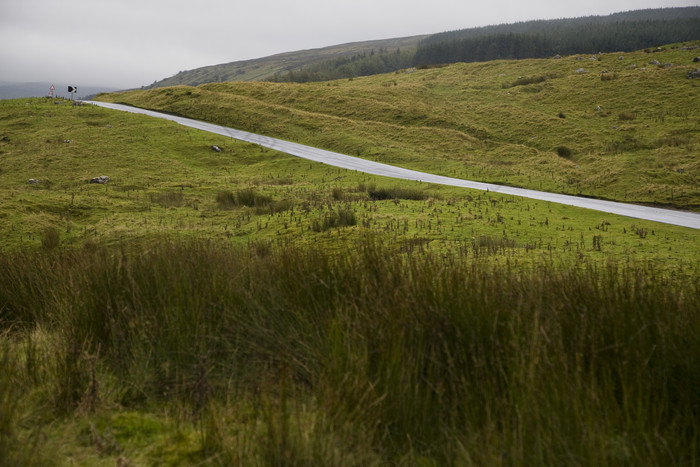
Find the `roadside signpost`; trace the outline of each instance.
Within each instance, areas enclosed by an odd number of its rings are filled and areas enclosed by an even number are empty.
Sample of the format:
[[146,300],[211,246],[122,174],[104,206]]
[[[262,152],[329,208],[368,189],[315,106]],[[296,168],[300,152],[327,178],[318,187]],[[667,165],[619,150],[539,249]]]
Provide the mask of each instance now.
[[71,100],[73,100],[73,95],[76,91],[77,93],[77,87],[73,86],[68,86],[68,92],[72,93],[71,94]]
[[49,89],[48,97],[53,97],[53,93],[55,89],[55,86],[52,84]]

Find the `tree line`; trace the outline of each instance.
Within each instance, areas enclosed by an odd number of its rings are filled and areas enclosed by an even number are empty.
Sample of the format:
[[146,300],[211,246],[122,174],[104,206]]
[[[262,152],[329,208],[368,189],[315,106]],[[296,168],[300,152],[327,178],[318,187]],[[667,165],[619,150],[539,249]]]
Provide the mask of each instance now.
[[558,54],[565,55],[591,53],[628,52],[666,44],[698,39],[700,35],[700,17],[674,20],[646,21],[629,21],[610,23],[588,23],[565,28],[554,27],[518,33],[511,32],[459,39],[447,39],[439,41],[428,41],[419,45],[414,56],[414,64],[427,64],[484,61],[504,59],[546,58]]
[[369,53],[362,53],[347,57],[341,57],[307,66],[297,70],[291,70],[285,73],[277,73],[269,81],[282,82],[307,82],[324,81],[385,73],[391,72],[412,66],[416,49],[403,50],[397,49],[392,51],[381,49],[375,53],[374,49]]
[[554,20],[542,20],[473,28],[436,34],[424,39],[415,49],[389,51],[385,49],[333,59],[275,75],[270,81],[285,82],[300,82],[323,81],[386,73],[407,68],[428,65],[509,59],[544,58],[556,55],[585,54],[634,51],[666,44],[700,39],[700,7],[688,7],[632,11],[610,15]]

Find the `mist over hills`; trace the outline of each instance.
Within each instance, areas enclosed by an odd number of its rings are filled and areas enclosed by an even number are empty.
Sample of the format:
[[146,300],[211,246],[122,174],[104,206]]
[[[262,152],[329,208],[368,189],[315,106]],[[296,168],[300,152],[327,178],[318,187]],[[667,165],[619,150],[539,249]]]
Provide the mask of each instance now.
[[77,99],[82,99],[103,92],[110,92],[117,91],[117,89],[103,86],[88,85],[84,86],[79,83],[47,82],[18,82],[0,81],[0,99],[10,99],[34,97],[44,97],[49,95],[49,90],[52,85],[56,88],[53,93],[53,97],[71,97],[67,89],[69,85],[77,87],[79,91],[72,96]]
[[180,72],[171,77],[153,83],[145,89],[178,85],[196,85],[212,82],[239,81],[272,81],[295,82],[321,81],[384,73],[422,65],[503,59],[538,58],[561,54],[633,51],[665,44],[700,39],[700,7],[637,10],[606,15],[552,20],[538,20],[465,29],[428,35],[342,44],[323,48],[284,53],[256,59],[219,64]]

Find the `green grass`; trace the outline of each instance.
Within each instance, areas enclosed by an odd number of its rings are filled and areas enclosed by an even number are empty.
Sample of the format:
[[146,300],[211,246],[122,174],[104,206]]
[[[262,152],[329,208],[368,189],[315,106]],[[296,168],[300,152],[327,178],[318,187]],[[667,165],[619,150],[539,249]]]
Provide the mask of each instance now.
[[184,462],[347,465],[484,464],[689,465],[697,464],[700,400],[693,388],[700,384],[700,302],[697,276],[661,281],[653,268],[619,265],[554,268],[542,263],[534,273],[518,267],[494,267],[473,257],[400,254],[370,238],[359,241],[355,247],[334,255],[317,248],[222,248],[211,243],[183,242],[125,248],[117,255],[103,246],[52,254],[29,252],[2,255],[0,273],[3,344],[0,391],[10,414],[1,418],[10,460],[23,453],[28,441],[49,429],[68,433],[37,451],[77,463],[112,462],[119,456],[139,463]]
[[[699,431],[700,320],[700,238],[695,230],[486,192],[386,179],[318,164],[157,119],[44,98],[0,102],[0,465],[214,464],[219,465],[552,465],[698,465]],[[575,187],[574,170],[587,173],[602,196],[612,193],[596,171],[637,186],[672,186],[675,205],[693,207],[697,198],[696,111],[677,94],[692,82],[669,82],[672,92],[655,112],[675,106],[688,117],[664,115],[651,124],[642,105],[581,113],[572,106],[584,76],[560,74],[537,83],[502,88],[520,76],[549,74],[538,60],[429,68],[412,73],[314,85],[224,84],[115,96],[175,111],[306,142],[319,141],[331,149],[446,174],[554,187]],[[607,140],[598,123],[635,126],[634,137]],[[521,123],[516,117],[546,112],[545,125]],[[585,146],[598,138],[603,148],[594,157]],[[631,77],[619,70],[617,79],[596,86],[616,85]],[[106,186],[88,182],[100,174],[111,177]],[[518,106],[498,99],[513,91]],[[549,104],[564,89],[573,97]]]
[[[316,164],[252,145],[182,127],[170,122],[88,106],[76,107],[43,99],[4,101],[0,131],[9,141],[0,142],[0,193],[3,198],[0,245],[6,252],[21,248],[73,249],[87,243],[115,245],[136,242],[156,242],[163,238],[207,239],[235,245],[254,243],[323,244],[335,249],[369,231],[389,239],[398,251],[422,246],[436,252],[471,253],[481,237],[507,240],[509,256],[489,255],[489,261],[513,260],[525,264],[545,258],[555,263],[575,260],[580,262],[631,261],[651,262],[680,275],[695,270],[698,262],[698,236],[691,230],[563,206],[489,193],[387,179]],[[329,229],[321,228],[329,214],[350,211],[356,222],[342,222]],[[87,181],[98,175],[111,176],[107,185],[91,184]],[[220,154],[211,149],[212,143],[224,148]],[[26,183],[31,177],[40,181],[38,185]]]
[[[700,83],[685,76],[694,67],[695,50],[682,50],[680,46],[669,46],[655,54],[640,52],[564,58],[560,60],[527,60],[461,64],[333,82],[298,84],[245,83],[211,83],[194,88],[181,87],[105,95],[101,99],[158,109],[393,164],[451,176],[557,192],[696,210],[700,208],[698,181],[699,114],[693,99]],[[574,156],[567,160],[556,156],[556,147],[569,146]],[[601,81],[603,70],[615,74],[615,80]],[[652,58],[671,67],[649,65]]]

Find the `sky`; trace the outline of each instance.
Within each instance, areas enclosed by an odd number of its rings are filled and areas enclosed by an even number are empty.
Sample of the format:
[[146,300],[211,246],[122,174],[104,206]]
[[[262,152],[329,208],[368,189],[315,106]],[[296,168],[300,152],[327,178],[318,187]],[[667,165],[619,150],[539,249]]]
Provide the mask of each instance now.
[[545,0],[491,0],[483,2],[470,2],[463,0],[255,0],[244,2],[235,0],[0,0],[0,81],[57,82],[125,89],[145,86],[179,72],[204,66],[262,57],[285,52],[317,48],[351,42],[421,35],[474,27],[539,19],[551,19],[610,14],[623,11],[652,8],[698,6],[698,0],[596,0],[579,1]]

